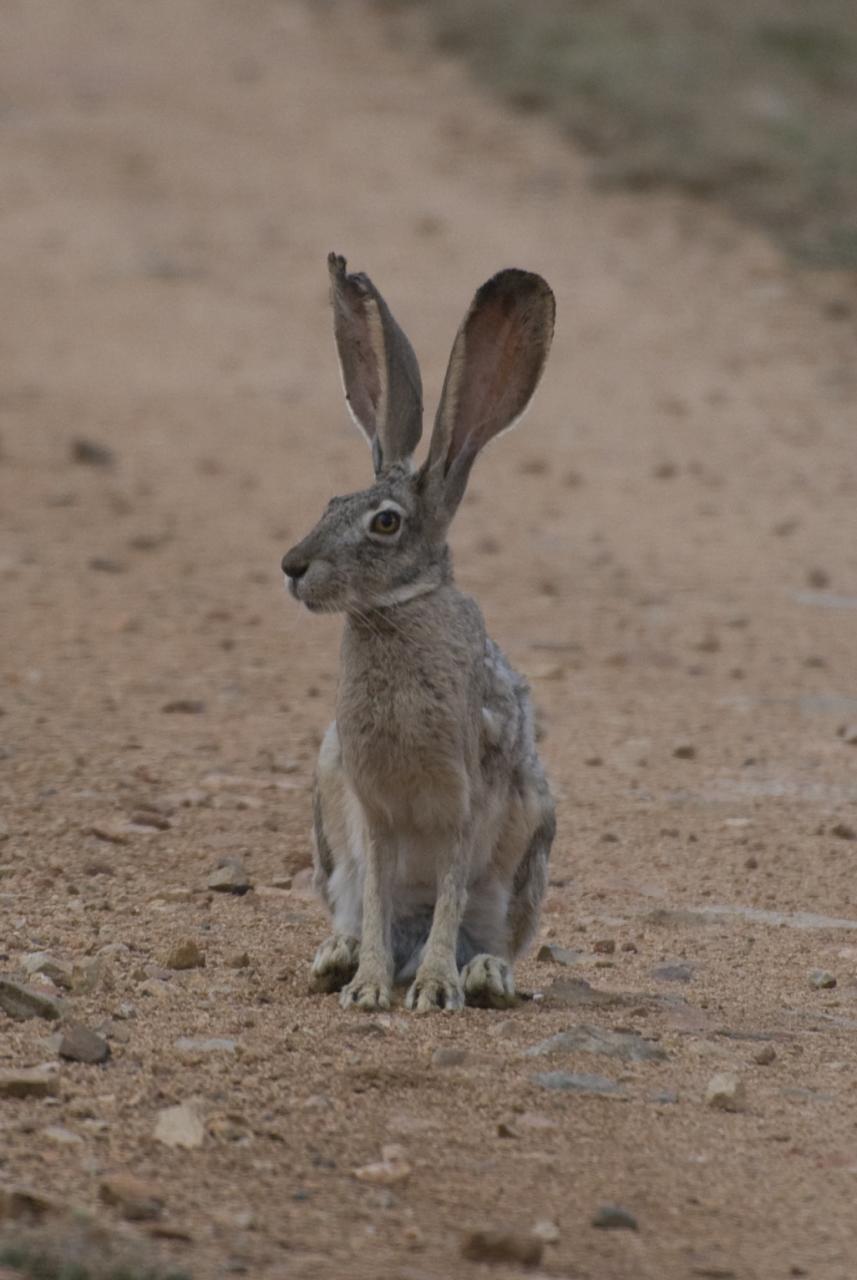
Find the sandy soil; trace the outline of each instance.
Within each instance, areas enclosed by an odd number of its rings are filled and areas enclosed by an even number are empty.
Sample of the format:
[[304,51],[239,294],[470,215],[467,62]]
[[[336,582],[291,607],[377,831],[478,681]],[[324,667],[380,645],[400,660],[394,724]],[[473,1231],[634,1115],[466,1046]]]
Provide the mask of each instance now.
[[[14,0],[5,11],[0,106],[0,520],[0,960],[10,976],[37,950],[89,967],[94,990],[66,995],[75,1018],[108,1034],[113,1058],[104,1066],[58,1063],[59,1097],[0,1103],[0,1185],[23,1183],[131,1234],[177,1236],[157,1245],[196,1276],[466,1278],[483,1273],[460,1253],[468,1231],[556,1224],[536,1275],[600,1279],[851,1280],[855,1272],[857,949],[857,744],[857,583],[854,322],[846,283],[797,276],[768,245],[711,209],[676,199],[606,196],[588,189],[584,163],[540,122],[512,117],[478,94],[459,68],[389,44],[382,17],[362,4]],[[549,371],[527,423],[481,461],[453,537],[461,582],[479,596],[493,633],[534,684],[561,815],[541,938],[579,953],[569,968],[531,958],[518,969],[521,988],[542,995],[508,1015],[362,1018],[306,991],[307,966],[326,922],[305,888],[312,760],[334,701],[339,621],[305,616],[282,592],[278,560],[331,496],[364,483],[369,459],[342,406],[326,299],[325,253],[333,246],[375,277],[421,355],[426,383],[436,395],[454,329],[475,286],[503,264],[542,270],[558,294],[558,331]],[[582,1025],[636,1030],[666,1052],[663,1061],[628,1062],[584,1052],[523,1055],[549,1035]],[[157,1186],[167,1205],[159,1222],[129,1226],[99,1199],[104,1176],[124,1169]],[[47,1022],[0,1017],[0,1072],[56,1060]],[[153,1138],[159,1111],[192,1102],[206,1126],[199,1149],[171,1149]],[[542,1071],[592,1072],[619,1084],[621,1094],[592,1096],[543,1089],[533,1078]],[[386,1188],[354,1177],[388,1142],[402,1145],[411,1176]],[[242,897],[208,893],[206,879],[223,857],[241,858],[256,888]],[[741,1077],[747,1106],[733,1114],[705,1104],[706,1083],[721,1070]],[[205,968],[165,970],[164,955],[184,937],[200,944]],[[590,1219],[605,1202],[626,1207],[639,1230],[596,1230]],[[109,447],[113,466],[74,461],[78,438]],[[179,1037],[232,1039],[234,1049],[177,1048]],[[432,1061],[437,1048],[467,1050],[456,1067]],[[831,970],[839,985],[815,990],[812,971]]]

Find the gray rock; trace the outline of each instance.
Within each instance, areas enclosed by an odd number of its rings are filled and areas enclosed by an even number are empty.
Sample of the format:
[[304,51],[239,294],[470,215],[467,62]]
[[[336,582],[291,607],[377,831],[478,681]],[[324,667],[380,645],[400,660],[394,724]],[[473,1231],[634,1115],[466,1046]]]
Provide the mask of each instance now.
[[12,1070],[0,1072],[0,1098],[15,1099],[52,1097],[59,1094],[59,1082],[56,1075],[41,1068]]
[[669,981],[686,983],[692,981],[694,974],[694,968],[688,964],[668,964],[655,968],[652,972],[652,976],[658,981]]
[[831,989],[836,987],[837,983],[837,978],[831,972],[823,970],[816,970],[811,972],[809,979],[810,986],[815,989]]
[[834,1095],[828,1092],[811,1088],[800,1086],[792,1086],[783,1090],[784,1096],[804,1102],[830,1102],[834,1101]]
[[47,994],[7,977],[0,977],[0,1007],[13,1019],[21,1021],[36,1017],[40,1017],[49,1020],[59,1020],[63,1014],[64,1007],[61,1001]]
[[638,1003],[637,999],[621,993],[600,991],[594,988],[583,978],[556,978],[545,991],[545,1003],[550,1007],[558,1007],[579,1009],[586,1008],[599,1008],[604,1009],[632,1005]]
[[108,1060],[111,1053],[110,1047],[103,1038],[82,1024],[70,1023],[50,1039],[51,1046],[62,1059],[89,1064],[99,1064]]
[[608,1096],[627,1097],[626,1091],[619,1084],[606,1078],[591,1074],[556,1071],[537,1074],[532,1078],[535,1083],[544,1089]]
[[620,1229],[636,1231],[639,1229],[637,1220],[629,1211],[618,1205],[604,1204],[597,1209],[591,1220],[591,1225],[596,1228],[604,1230],[613,1230]]
[[776,1060],[776,1052],[772,1044],[765,1044],[759,1048],[753,1056],[753,1062],[758,1065],[770,1065]]
[[582,1025],[550,1037],[526,1050],[525,1056],[542,1056],[557,1052],[570,1053],[579,1052],[605,1055],[627,1061],[663,1061],[667,1056],[665,1050],[634,1032],[617,1032],[586,1025]]
[[22,959],[22,967],[29,977],[38,974],[43,975],[58,986],[70,990],[72,985],[73,963],[61,960],[46,952],[35,952],[25,955]]
[[208,1053],[223,1052],[233,1054],[236,1050],[236,1041],[228,1038],[209,1038],[179,1037],[175,1042],[174,1047],[182,1053]]
[[207,886],[210,890],[241,896],[247,893],[252,887],[252,882],[239,859],[224,859],[221,863],[208,877]]

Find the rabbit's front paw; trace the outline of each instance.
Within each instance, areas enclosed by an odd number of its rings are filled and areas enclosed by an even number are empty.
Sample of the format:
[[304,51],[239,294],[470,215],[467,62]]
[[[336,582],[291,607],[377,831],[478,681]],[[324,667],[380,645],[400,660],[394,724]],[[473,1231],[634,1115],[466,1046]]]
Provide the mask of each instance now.
[[479,954],[467,964],[462,972],[462,979],[466,1003],[483,1007],[506,1008],[516,1003],[514,980],[511,967],[504,959],[488,954]]
[[359,950],[359,940],[344,934],[335,934],[323,942],[317,951],[311,969],[311,985],[314,990],[324,992],[339,991],[352,977],[358,968]]
[[368,1011],[389,1010],[391,1003],[391,987],[386,978],[380,978],[370,974],[362,976],[359,969],[354,978],[340,993],[340,1002],[343,1009],[356,1008]]
[[464,1007],[464,990],[455,968],[448,971],[432,969],[418,972],[413,983],[407,992],[405,1003],[407,1008],[416,1012],[426,1012],[434,1010],[454,1011]]

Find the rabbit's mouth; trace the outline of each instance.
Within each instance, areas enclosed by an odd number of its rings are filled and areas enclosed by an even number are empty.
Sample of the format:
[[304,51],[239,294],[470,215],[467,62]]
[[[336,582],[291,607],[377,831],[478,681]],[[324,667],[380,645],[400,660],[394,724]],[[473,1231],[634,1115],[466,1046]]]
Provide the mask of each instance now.
[[313,589],[313,585],[302,578],[296,578],[285,575],[287,589],[290,595],[312,613],[333,613],[341,611],[344,606],[338,595]]

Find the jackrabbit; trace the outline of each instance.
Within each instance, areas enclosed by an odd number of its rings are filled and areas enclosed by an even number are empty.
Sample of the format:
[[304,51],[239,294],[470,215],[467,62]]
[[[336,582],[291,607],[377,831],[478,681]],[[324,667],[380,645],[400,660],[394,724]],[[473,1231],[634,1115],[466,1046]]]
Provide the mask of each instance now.
[[528,687],[488,636],[477,603],[455,588],[446,536],[478,451],[519,419],[532,397],[549,353],[554,323],[554,295],[540,276],[512,268],[498,273],[479,288],[454,342],[427,459],[417,470],[411,458],[421,437],[422,391],[417,357],[368,276],[347,273],[345,259],[329,255],[335,334],[348,408],[371,445],[375,479],[370,489],[331,500],[318,525],[281,561],[290,593],[312,611],[345,613],[336,716],[321,746],[314,794],[315,884],[333,917],[334,934],[319,947],[311,970],[316,990],[340,990],[342,1007],[388,1009],[394,981],[412,980],[404,1002],[412,1010],[459,1009],[466,1003],[502,1007],[515,1000],[511,964],[535,934],[555,827],[553,800],[536,751]]

